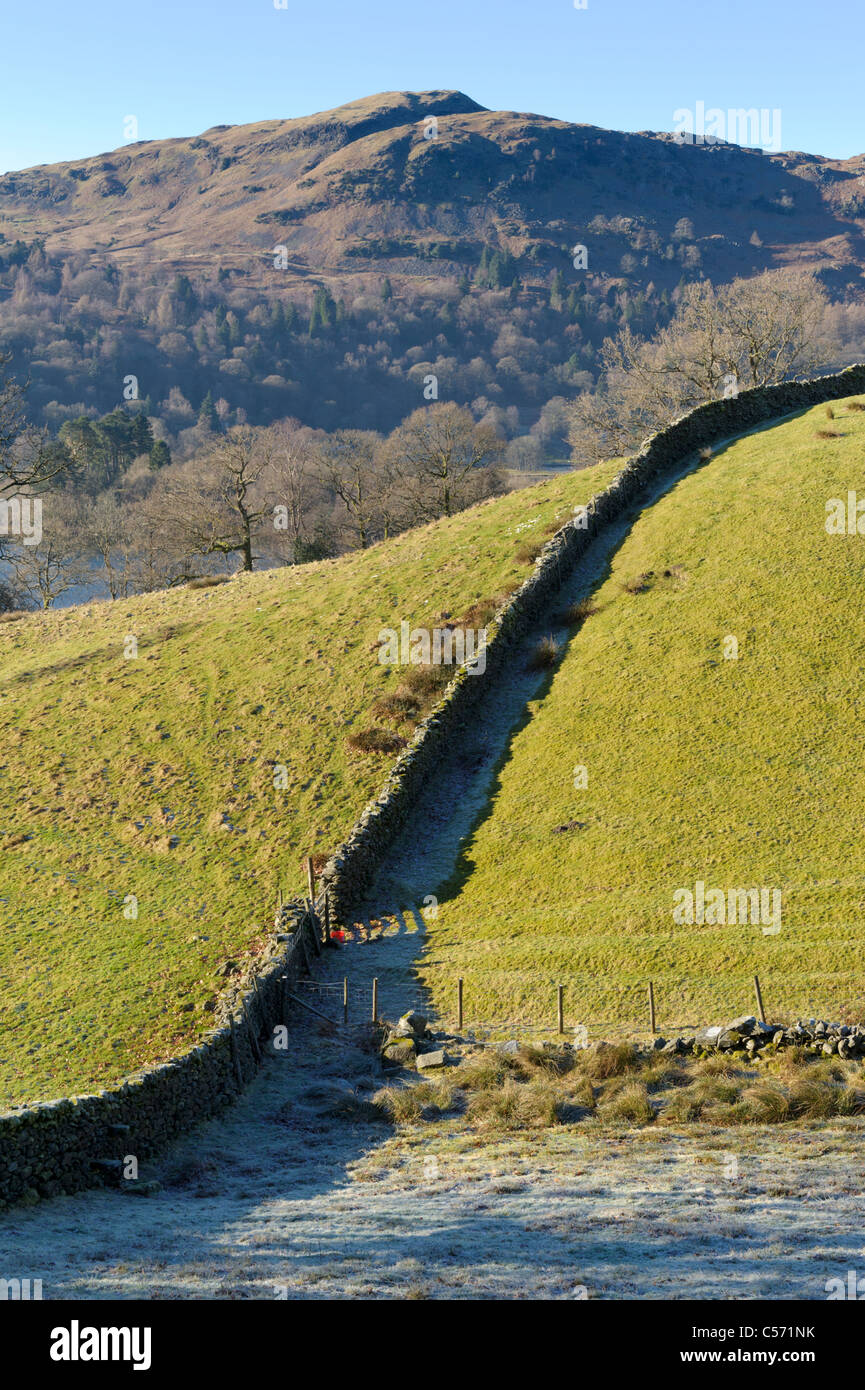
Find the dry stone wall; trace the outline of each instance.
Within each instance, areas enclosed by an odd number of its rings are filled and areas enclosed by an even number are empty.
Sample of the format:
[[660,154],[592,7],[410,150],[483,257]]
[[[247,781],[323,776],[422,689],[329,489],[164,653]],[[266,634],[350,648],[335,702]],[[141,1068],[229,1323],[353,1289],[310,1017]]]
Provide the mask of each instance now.
[[358,904],[409,815],[423,784],[471,716],[472,708],[512,657],[513,649],[538,618],[604,526],[623,517],[649,488],[675,474],[693,453],[767,422],[816,404],[865,392],[865,365],[857,364],[836,375],[748,390],[733,397],[703,404],[645,441],[638,453],[630,458],[608,488],[590,501],[585,528],[570,520],[541,551],[533,572],[495,617],[487,648],[485,673],[471,675],[461,668],[430,715],[419,725],[412,740],[393,767],[379,796],[368,804],[343,845],[323,869],[322,882],[329,888],[336,919],[345,920]]
[[[144,1161],[173,1139],[228,1104],[253,1077],[262,1058],[262,1041],[288,1014],[287,994],[319,949],[316,919],[303,904],[283,908],[280,930],[252,972],[232,982],[223,995],[217,1027],[198,1046],[176,1058],[133,1075],[111,1090],[15,1108],[0,1115],[0,1208],[102,1183],[121,1183],[128,1156]],[[603,526],[624,516],[647,489],[676,472],[693,453],[760,424],[819,403],[865,392],[865,364],[810,381],[756,389],[699,407],[646,441],[605,491],[589,503],[586,528],[569,520],[542,550],[531,575],[495,616],[483,676],[460,670],[394,766],[381,793],[365,809],[343,846],[325,867],[321,880],[337,919],[348,915],[366,890],[406,820],[422,784],[471,717],[473,706],[511,659],[513,649],[543,611]]]
[[210,1117],[235,1098],[255,1074],[262,1056],[262,1041],[287,1015],[287,994],[319,948],[316,926],[305,908],[284,909],[280,933],[252,973],[233,979],[221,1002],[218,1026],[198,1046],[166,1063],[156,1065],[126,1079],[120,1086],[95,1093],[18,1107],[0,1115],[0,1208],[15,1202],[26,1203],[95,1185],[125,1185],[129,1156],[142,1162],[196,1123]]

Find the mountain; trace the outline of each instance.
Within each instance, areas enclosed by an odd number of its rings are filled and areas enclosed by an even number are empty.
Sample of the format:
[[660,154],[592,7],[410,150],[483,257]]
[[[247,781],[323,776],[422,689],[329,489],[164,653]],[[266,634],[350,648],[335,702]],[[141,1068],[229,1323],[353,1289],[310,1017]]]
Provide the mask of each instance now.
[[[797,153],[769,154],[724,143],[685,146],[669,134],[616,132],[531,114],[486,110],[461,92],[383,93],[305,118],[215,127],[194,138],[143,141],[88,159],[33,168],[0,178],[0,229],[8,240],[45,237],[48,252],[82,250],[126,264],[145,263],[210,273],[218,266],[261,280],[272,274],[272,246],[285,245],[292,274],[342,275],[374,268],[417,277],[476,260],[483,245],[496,244],[518,257],[532,255],[536,264],[570,266],[564,252],[579,240],[588,246],[590,269],[618,275],[622,253],[635,252],[634,279],[678,279],[678,264],[665,268],[649,241],[652,231],[666,244],[681,217],[692,219],[702,269],[714,280],[796,262],[821,270],[835,287],[858,285],[865,258],[865,155],[844,161]],[[431,116],[439,125],[433,138],[424,137]],[[642,231],[647,244],[634,247],[634,234]]]
[[[204,443],[195,426],[203,401],[217,402],[222,424],[295,417],[312,427],[390,430],[410,411],[436,397],[470,405],[512,441],[508,463],[521,470],[566,457],[562,401],[595,383],[603,341],[625,325],[648,337],[671,320],[679,286],[705,275],[716,283],[778,267],[812,268],[834,300],[860,300],[865,259],[865,156],[841,162],[803,154],[768,154],[726,143],[683,145],[671,134],[614,132],[531,114],[486,110],[461,92],[434,91],[375,95],[311,117],[214,128],[197,137],[135,143],[98,157],[8,174],[0,180],[0,351],[11,353],[13,373],[29,383],[33,417],[54,429],[84,413],[94,418],[128,402],[129,379],[177,457],[187,457]],[[862,304],[848,314],[838,353],[849,359],[865,329]]]

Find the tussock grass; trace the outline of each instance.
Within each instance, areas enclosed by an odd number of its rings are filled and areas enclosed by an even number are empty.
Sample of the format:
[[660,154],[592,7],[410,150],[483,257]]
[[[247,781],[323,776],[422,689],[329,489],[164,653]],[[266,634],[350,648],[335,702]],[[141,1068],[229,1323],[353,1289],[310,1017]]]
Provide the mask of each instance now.
[[528,663],[528,669],[535,671],[548,670],[553,669],[557,664],[561,655],[561,649],[558,643],[550,635],[539,640],[531,654]]
[[504,599],[504,597],[479,600],[464,610],[461,625],[467,628],[484,628],[493,618]]
[[636,1071],[641,1067],[641,1059],[632,1043],[619,1043],[617,1044],[603,1044],[588,1052],[581,1060],[581,1068],[586,1076],[598,1081]]
[[421,706],[420,700],[408,691],[402,692],[398,690],[383,697],[374,703],[371,709],[373,716],[380,719],[397,723],[402,723],[413,718],[420,712]]
[[651,1123],[655,1115],[654,1109],[649,1101],[645,1085],[638,1081],[630,1081],[612,1095],[610,1099],[599,1106],[601,1118],[614,1122],[625,1122],[639,1125]]
[[524,541],[515,549],[515,558],[521,564],[533,564],[536,560],[544,547],[545,542],[538,540],[532,541]]
[[589,598],[585,598],[564,609],[559,615],[559,622],[564,626],[575,628],[581,627],[584,622],[599,611],[598,605]]
[[232,577],[228,575],[205,575],[194,577],[188,581],[186,588],[190,590],[200,590],[218,586],[227,583]]
[[654,577],[654,572],[650,571],[622,580],[621,585],[624,592],[630,595],[636,595],[648,592],[651,587],[651,582]]
[[792,1082],[769,1074],[749,1059],[685,1055],[666,1057],[637,1051],[631,1044],[606,1044],[579,1051],[553,1046],[525,1046],[511,1054],[491,1048],[469,1054],[433,1082],[422,1080],[395,1085],[378,1092],[371,1103],[396,1126],[416,1126],[458,1116],[460,1127],[483,1135],[597,1122],[601,1127],[704,1124],[715,1126],[818,1124],[865,1114],[865,1072],[860,1062],[849,1060],[830,1068],[812,1056],[808,1066],[795,1069]]
[[346,740],[348,747],[355,751],[366,754],[391,755],[397,753],[406,746],[406,740],[395,732],[373,727],[350,734]]
[[423,702],[428,702],[439,697],[453,676],[454,672],[452,667],[445,665],[425,665],[419,664],[402,669],[402,688]]

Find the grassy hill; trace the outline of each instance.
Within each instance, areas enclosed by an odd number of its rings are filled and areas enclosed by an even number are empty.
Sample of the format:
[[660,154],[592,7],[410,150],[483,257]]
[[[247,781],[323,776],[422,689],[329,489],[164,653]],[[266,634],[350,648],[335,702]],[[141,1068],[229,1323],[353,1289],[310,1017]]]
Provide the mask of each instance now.
[[[390,758],[351,752],[346,736],[368,727],[375,698],[396,690],[404,672],[377,662],[378,630],[408,622],[430,625],[519,584],[531,567],[517,552],[609,481],[615,468],[607,465],[540,484],[340,560],[237,577],[221,588],[179,590],[43,614],[0,625],[2,759],[0,763],[0,1097],[6,1102],[87,1090],[188,1045],[210,1025],[220,963],[256,949],[272,922],[278,889],[292,895],[303,888],[302,856],[328,853],[340,842],[367,800],[378,791]],[[285,768],[275,788],[275,764]],[[411,720],[397,730],[410,736]]]
[[[586,621],[509,747],[487,812],[472,834],[431,929],[422,977],[445,1018],[453,1013],[454,979],[465,977],[467,1022],[499,1019],[554,1024],[555,985],[566,985],[566,1021],[588,1024],[590,1037],[647,1027],[646,985],[655,981],[659,1026],[717,1021],[754,1009],[751,976],[759,972],[768,1011],[830,1017],[853,1009],[861,1019],[865,992],[865,761],[862,756],[865,539],[825,532],[826,502],[865,489],[865,415],[838,404],[832,426],[821,408],[730,445],[641,516],[594,597],[598,611]],[[674,893],[697,884],[724,890],[759,887],[781,890],[781,930],[764,934],[763,925],[691,924],[673,919]],[[587,769],[588,786],[575,786],[577,765]],[[839,437],[817,437],[829,425]]]

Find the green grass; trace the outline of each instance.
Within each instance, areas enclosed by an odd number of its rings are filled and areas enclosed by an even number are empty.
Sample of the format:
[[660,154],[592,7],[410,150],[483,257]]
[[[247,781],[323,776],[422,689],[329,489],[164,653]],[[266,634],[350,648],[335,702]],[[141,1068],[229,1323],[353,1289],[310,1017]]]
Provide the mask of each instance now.
[[[429,625],[519,583],[531,570],[514,558],[518,547],[606,485],[616,468],[608,465],[542,483],[341,560],[239,578],[218,588],[176,591],[38,615],[0,626],[2,755],[0,763],[0,1105],[100,1087],[194,1042],[210,1026],[221,961],[257,950],[273,920],[277,891],[301,891],[305,853],[327,854],[342,840],[369,797],[377,793],[392,757],[352,752],[346,737],[373,724],[372,705],[399,687],[402,671],[377,662],[378,629],[401,621]],[[274,763],[286,767],[287,788],[274,789]],[[124,658],[128,634],[137,637],[138,657]],[[137,919],[123,914],[131,895],[139,902]]]
[[[641,516],[593,597],[599,609],[579,626],[503,760],[487,810],[465,844],[456,874],[443,890],[420,973],[444,1019],[452,1016],[455,977],[465,977],[465,1025],[500,1020],[555,1026],[555,986],[565,985],[565,1022],[588,1024],[590,1038],[647,1029],[646,985],[654,980],[660,1029],[717,1021],[754,1009],[752,975],[759,973],[768,1013],[862,1017],[865,988],[865,764],[862,735],[865,700],[865,538],[826,535],[826,502],[853,489],[865,497],[865,419],[839,403],[834,422],[842,438],[818,440],[824,407],[729,445]],[[757,925],[676,925],[672,894],[698,881],[724,890],[765,886],[782,890],[782,931],[769,936]],[[726,636],[738,637],[738,660],[723,656]],[[576,765],[587,768],[588,787],[574,787]]]

